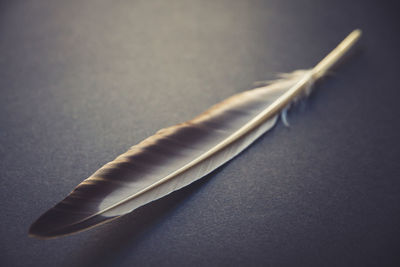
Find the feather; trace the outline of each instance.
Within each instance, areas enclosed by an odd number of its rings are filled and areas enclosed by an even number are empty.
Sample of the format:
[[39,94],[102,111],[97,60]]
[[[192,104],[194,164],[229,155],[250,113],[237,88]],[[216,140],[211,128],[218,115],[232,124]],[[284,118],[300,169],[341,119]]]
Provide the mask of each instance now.
[[234,157],[276,124],[280,114],[285,118],[286,111],[293,102],[310,93],[312,84],[319,78],[354,44],[361,34],[360,30],[355,30],[324,59],[312,69],[295,71],[289,74],[284,74],[277,80],[267,85],[237,94],[212,107],[192,120],[159,131],[154,135],[134,146],[114,160],[106,164],[76,187],[65,199],[41,216],[37,221],[33,223],[29,231],[30,236],[41,238],[48,238],[65,235],[86,229],[111,220],[128,213],[139,207],[164,196],[193,182],[211,172]]

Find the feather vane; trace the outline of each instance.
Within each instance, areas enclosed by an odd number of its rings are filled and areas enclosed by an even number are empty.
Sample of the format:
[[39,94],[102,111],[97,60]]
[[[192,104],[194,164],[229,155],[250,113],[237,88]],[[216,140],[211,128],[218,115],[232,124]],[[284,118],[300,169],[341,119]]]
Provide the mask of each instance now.
[[285,111],[293,102],[310,93],[311,85],[327,71],[356,41],[360,36],[360,31],[356,30],[347,37],[344,41],[313,69],[296,71],[285,75],[268,85],[240,93],[229,98],[214,106],[190,121],[160,130],[154,135],[134,146],[114,160],[106,164],[76,187],[67,197],[40,217],[31,227],[29,232],[31,236],[42,238],[49,238],[69,234],[86,229],[111,220],[128,213],[139,207],[164,196],[193,182],[211,172],[237,155],[276,124],[279,114]]

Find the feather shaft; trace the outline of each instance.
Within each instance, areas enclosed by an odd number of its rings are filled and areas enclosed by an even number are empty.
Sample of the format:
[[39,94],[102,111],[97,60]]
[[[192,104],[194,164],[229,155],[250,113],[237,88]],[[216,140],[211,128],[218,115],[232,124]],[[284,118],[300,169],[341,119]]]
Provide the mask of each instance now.
[[312,84],[326,73],[353,45],[361,35],[361,31],[355,30],[318,64],[313,69],[296,71],[285,75],[279,80],[266,86],[243,92],[227,99],[211,108],[191,121],[161,130],[143,141],[101,168],[75,188],[66,198],[39,218],[30,228],[30,235],[41,238],[49,238],[77,232],[114,219],[150,202],[185,186],[206,175],[234,157],[259,137],[274,126],[280,112],[284,111],[295,101],[304,95],[308,95]]

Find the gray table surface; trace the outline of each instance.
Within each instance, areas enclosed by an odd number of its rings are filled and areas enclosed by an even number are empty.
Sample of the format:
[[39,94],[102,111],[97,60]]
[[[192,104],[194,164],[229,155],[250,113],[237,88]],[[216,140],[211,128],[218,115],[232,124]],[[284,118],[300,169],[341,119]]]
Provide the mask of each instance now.
[[[232,1],[226,0],[206,1],[162,0],[136,1],[32,1],[0,1],[0,266],[399,266],[400,211],[399,128],[399,8],[394,1],[296,1]],[[218,101],[250,87],[254,81],[273,79],[276,73],[312,67],[354,28],[361,28],[365,33],[359,44],[334,73],[323,81],[308,101],[292,109],[289,116],[291,127],[286,129],[281,123],[235,159],[205,178],[175,193],[143,207],[116,221],[75,235],[47,241],[27,237],[28,227],[38,216],[66,196],[75,186],[105,163],[159,129],[190,119]]]

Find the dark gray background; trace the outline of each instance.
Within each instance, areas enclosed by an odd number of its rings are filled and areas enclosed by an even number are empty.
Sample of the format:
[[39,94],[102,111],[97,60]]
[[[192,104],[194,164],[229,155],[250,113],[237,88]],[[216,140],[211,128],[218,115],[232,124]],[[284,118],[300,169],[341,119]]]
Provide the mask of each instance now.
[[[0,246],[0,266],[305,266],[399,266],[400,210],[399,131],[399,46],[398,8],[395,1],[282,1],[278,0],[258,1],[178,1],[147,0],[139,1],[14,1],[1,1],[0,8]],[[139,209],[116,221],[76,235],[45,241],[27,238],[29,225],[42,213],[62,199],[80,182],[105,163],[157,130],[189,119],[226,97],[250,87],[254,81],[273,79],[275,73],[312,67],[354,28],[361,28],[365,34],[358,45],[331,77],[326,78],[307,102],[294,108],[290,114],[291,128],[284,128],[281,123],[234,160],[195,184]]]

